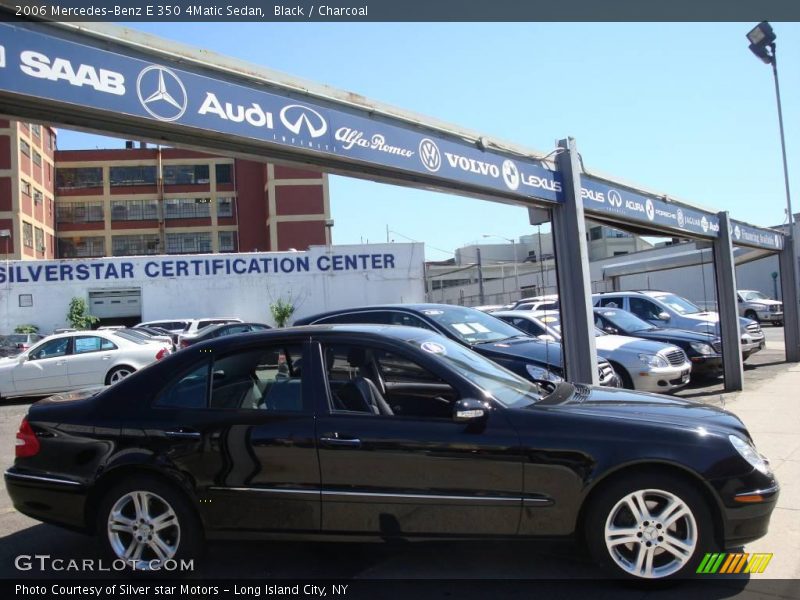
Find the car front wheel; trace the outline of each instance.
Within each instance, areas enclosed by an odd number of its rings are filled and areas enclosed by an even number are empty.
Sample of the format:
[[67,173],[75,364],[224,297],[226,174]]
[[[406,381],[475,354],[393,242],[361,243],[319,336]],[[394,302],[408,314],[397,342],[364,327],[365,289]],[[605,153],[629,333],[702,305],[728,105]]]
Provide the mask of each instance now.
[[638,474],[629,478],[618,480],[602,490],[594,500],[587,513],[586,532],[589,548],[596,561],[615,575],[629,578],[654,580],[687,577],[693,575],[701,559],[713,544],[712,520],[704,499],[693,486],[682,479],[667,474],[649,475]]
[[134,368],[127,366],[121,366],[113,369],[109,371],[106,377],[105,385],[111,385],[123,379],[136,371]]

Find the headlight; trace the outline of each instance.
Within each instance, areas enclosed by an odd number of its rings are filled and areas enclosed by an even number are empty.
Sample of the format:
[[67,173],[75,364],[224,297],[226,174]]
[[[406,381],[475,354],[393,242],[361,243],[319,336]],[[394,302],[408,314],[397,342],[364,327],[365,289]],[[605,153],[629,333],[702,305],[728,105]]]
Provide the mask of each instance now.
[[766,305],[760,304],[754,304],[750,306],[752,307],[751,308],[757,311],[763,311],[767,310],[767,309]]
[[652,368],[664,368],[668,367],[668,362],[662,357],[657,355],[645,354],[639,354],[638,357],[641,362],[648,366]]
[[770,467],[757,451],[751,443],[735,435],[729,435],[730,442],[740,455],[753,467],[760,472],[766,475],[771,475]]
[[528,373],[533,379],[555,382],[553,383],[558,383],[564,381],[561,377],[544,368],[529,364],[525,366]]
[[710,355],[715,354],[713,347],[708,344],[703,343],[699,342],[691,342],[690,344],[693,349],[700,354],[705,355]]

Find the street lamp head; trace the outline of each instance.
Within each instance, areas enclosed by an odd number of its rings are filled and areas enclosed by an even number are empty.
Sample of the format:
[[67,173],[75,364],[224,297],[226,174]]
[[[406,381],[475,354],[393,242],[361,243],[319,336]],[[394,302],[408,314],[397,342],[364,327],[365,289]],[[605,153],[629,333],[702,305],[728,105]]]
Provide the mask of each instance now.
[[771,26],[767,21],[763,21],[751,30],[746,36],[750,44],[749,49],[761,60],[766,64],[773,64],[774,60],[775,46],[776,36]]

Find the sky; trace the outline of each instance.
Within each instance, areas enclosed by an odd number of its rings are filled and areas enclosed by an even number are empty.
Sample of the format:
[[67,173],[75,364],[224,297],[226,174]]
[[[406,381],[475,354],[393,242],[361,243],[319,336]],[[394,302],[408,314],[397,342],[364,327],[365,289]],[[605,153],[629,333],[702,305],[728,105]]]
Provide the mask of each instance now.
[[[603,173],[704,207],[729,211],[734,218],[764,226],[784,223],[786,200],[772,69],[751,55],[745,35],[756,23],[443,23],[134,23],[131,28],[243,60],[474,130],[491,138],[514,142],[547,154],[561,138],[574,137],[586,169]],[[392,241],[425,241],[428,260],[448,259],[456,247],[475,242],[503,242],[484,234],[513,238],[534,233],[525,208],[331,175],[330,190],[334,244],[386,241],[388,225]],[[800,23],[774,23],[791,188],[800,190]],[[60,129],[59,149],[123,147],[123,142]],[[800,195],[792,208],[800,213]]]

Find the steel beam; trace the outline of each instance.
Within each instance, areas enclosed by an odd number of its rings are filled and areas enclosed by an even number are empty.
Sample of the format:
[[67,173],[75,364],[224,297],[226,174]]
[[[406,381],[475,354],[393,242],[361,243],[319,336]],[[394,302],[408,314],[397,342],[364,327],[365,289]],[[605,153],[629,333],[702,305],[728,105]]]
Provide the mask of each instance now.
[[798,313],[800,306],[798,296],[797,264],[798,260],[795,254],[794,242],[795,236],[786,236],[783,250],[779,253],[779,259],[782,297],[784,313],[784,334],[786,357],[787,362],[800,362],[800,320]]
[[716,279],[720,334],[722,338],[722,347],[725,391],[738,391],[743,389],[743,369],[737,296],[736,289],[736,280],[730,218],[728,212],[719,212],[718,216],[720,225],[718,237],[713,240],[713,256]]

